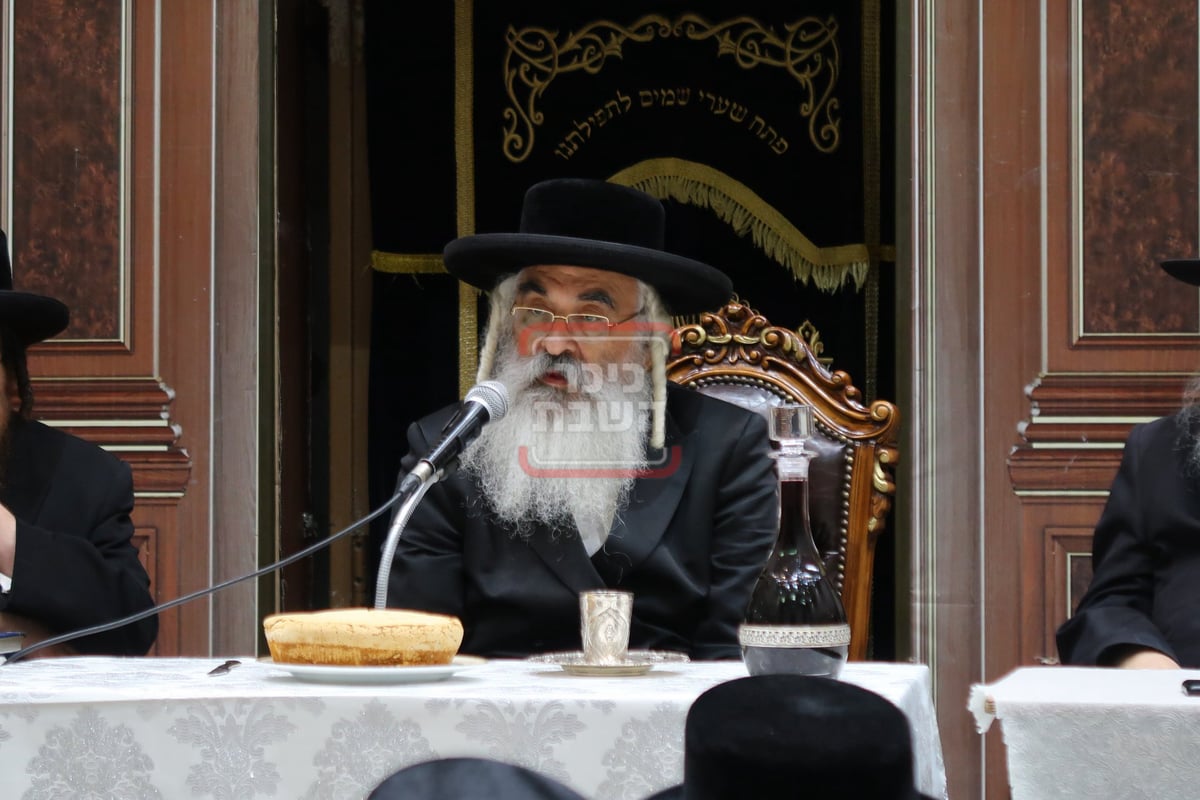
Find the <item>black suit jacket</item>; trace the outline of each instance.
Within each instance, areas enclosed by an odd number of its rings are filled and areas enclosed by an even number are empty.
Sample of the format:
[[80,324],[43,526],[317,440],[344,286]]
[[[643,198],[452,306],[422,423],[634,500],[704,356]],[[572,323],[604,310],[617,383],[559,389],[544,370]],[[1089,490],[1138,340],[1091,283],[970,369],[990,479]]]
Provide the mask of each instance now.
[[[0,500],[17,519],[16,548],[11,593],[0,596],[0,610],[23,614],[60,633],[108,621],[152,606],[148,577],[131,542],[133,495],[131,472],[127,464],[94,445],[39,423],[13,417],[10,423],[10,443]],[[158,625],[154,616],[140,622],[71,643],[81,653],[144,654],[155,641]]]
[[[605,546],[589,559],[577,534],[535,529],[528,540],[516,538],[489,518],[474,484],[461,472],[434,486],[414,513],[398,544],[389,583],[388,605],[452,614],[462,618],[465,630],[461,652],[496,657],[519,657],[541,652],[580,649],[578,592],[607,587],[634,592],[630,647],[682,651],[698,659],[741,657],[736,634],[755,582],[773,545],[778,525],[777,485],[763,418],[730,404],[672,385],[668,389],[666,451],[679,459],[666,477],[637,479],[629,507],[618,515]],[[437,438],[454,409],[448,407],[409,428],[410,452],[401,465],[405,474]]]
[[1186,474],[1186,452],[1175,417],[1167,417],[1133,428],[1127,441],[1122,461],[1093,538],[1093,579],[1074,616],[1059,628],[1056,639],[1062,662],[1085,665],[1106,663],[1114,654],[1112,649],[1126,645],[1154,648],[1176,659],[1183,667],[1200,668],[1200,476]]

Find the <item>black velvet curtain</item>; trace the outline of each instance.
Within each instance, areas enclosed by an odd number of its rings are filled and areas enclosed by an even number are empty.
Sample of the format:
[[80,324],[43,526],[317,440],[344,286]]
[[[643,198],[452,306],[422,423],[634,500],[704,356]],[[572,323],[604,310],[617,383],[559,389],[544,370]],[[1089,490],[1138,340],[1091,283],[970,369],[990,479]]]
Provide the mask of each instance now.
[[[637,186],[665,200],[668,208],[668,247],[727,271],[739,296],[777,324],[795,328],[807,320],[818,329],[833,368],[847,370],[857,386],[878,396],[893,398],[893,136],[892,19],[890,5],[874,0],[623,2],[402,3],[367,0],[365,17],[373,242],[376,259],[370,405],[372,503],[385,499],[394,482],[408,422],[460,397],[460,358],[470,365],[476,337],[460,337],[458,284],[438,268],[436,253],[465,226],[475,232],[516,230],[522,194],[535,181],[558,176],[598,177]],[[883,536],[877,569],[876,654],[891,653],[891,536]],[[372,552],[377,553],[385,525],[375,530]]]

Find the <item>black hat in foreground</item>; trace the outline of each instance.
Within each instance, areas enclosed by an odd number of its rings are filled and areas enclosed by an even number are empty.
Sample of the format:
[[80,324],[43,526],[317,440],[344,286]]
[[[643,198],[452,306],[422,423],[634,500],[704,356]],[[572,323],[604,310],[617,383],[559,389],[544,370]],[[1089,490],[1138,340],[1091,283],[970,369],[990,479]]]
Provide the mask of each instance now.
[[684,783],[653,795],[653,800],[713,800],[737,797],[772,798],[806,798],[841,797],[859,800],[912,800],[925,797],[914,788],[914,762],[909,725],[903,712],[883,697],[855,685],[827,678],[781,674],[748,677],[720,684],[700,695],[687,713],[685,739]]
[[533,185],[524,196],[519,233],[486,233],[463,237],[448,243],[443,252],[446,269],[460,280],[489,292],[502,277],[532,265],[570,265],[608,270],[634,277],[653,287],[673,314],[692,314],[721,307],[729,298],[733,288],[728,276],[710,265],[664,251],[665,209],[659,200],[639,190],[599,180],[579,179],[552,179]]
[[481,758],[446,758],[414,765],[401,770],[386,779],[368,795],[367,800],[495,800],[584,800],[583,796],[553,779],[522,767]]
[[0,329],[23,348],[56,335],[66,328],[69,321],[68,307],[56,299],[37,294],[14,291],[11,264],[5,232],[0,231]]
[[1162,268],[1173,277],[1191,285],[1200,286],[1200,260],[1194,259],[1173,259],[1161,262]]

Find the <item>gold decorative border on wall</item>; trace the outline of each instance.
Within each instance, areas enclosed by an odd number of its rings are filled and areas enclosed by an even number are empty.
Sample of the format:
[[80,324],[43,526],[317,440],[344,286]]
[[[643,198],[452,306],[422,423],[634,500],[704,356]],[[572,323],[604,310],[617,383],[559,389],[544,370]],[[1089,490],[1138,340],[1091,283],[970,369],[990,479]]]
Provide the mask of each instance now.
[[809,120],[809,137],[816,150],[833,153],[840,144],[840,119],[835,115],[840,102],[833,94],[842,63],[837,43],[838,23],[832,16],[825,20],[807,16],[784,26],[785,36],[778,36],[770,26],[744,16],[712,24],[698,15],[686,12],[673,21],[659,14],[646,15],[626,27],[608,20],[592,21],[560,38],[558,32],[538,27],[508,28],[503,71],[510,106],[504,110],[503,155],[514,164],[524,161],[532,151],[536,130],[545,118],[536,103],[558,76],[581,70],[594,74],[602,69],[609,57],[620,59],[625,41],[644,43],[656,38],[687,38],[694,41],[715,40],[717,57],[730,54],[739,68],[749,69],[762,65],[783,68],[808,94],[798,111]]

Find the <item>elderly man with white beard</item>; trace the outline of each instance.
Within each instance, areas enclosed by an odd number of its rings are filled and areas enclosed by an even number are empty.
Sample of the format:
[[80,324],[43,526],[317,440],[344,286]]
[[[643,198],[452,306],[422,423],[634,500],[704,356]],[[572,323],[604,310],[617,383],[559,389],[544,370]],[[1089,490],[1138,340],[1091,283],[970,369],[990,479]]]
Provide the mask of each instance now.
[[[502,381],[510,392],[508,415],[488,425],[463,454],[458,472],[433,487],[413,515],[397,547],[389,582],[388,605],[456,615],[464,622],[463,653],[505,658],[581,648],[578,593],[607,587],[634,593],[630,648],[681,651],[696,659],[738,658],[737,628],[776,534],[779,504],[764,420],[749,411],[667,383],[664,366],[670,343],[670,314],[692,314],[720,307],[732,293],[729,279],[711,266],[663,251],[665,212],[661,202],[642,192],[601,181],[562,179],[537,184],[526,193],[519,232],[462,237],[446,246],[444,263],[454,276],[491,294],[488,325],[478,378]],[[404,475],[435,441],[455,410],[452,406],[411,425]]]
[[[1093,537],[1093,578],[1074,615],[1057,630],[1057,646],[1063,663],[1142,669],[1200,669],[1200,520],[1200,381],[1197,377],[1187,389],[1182,409],[1174,415],[1134,426],[1125,445],[1122,460]],[[1192,286],[1200,286],[1200,260],[1171,260],[1161,264],[1170,275]]]

